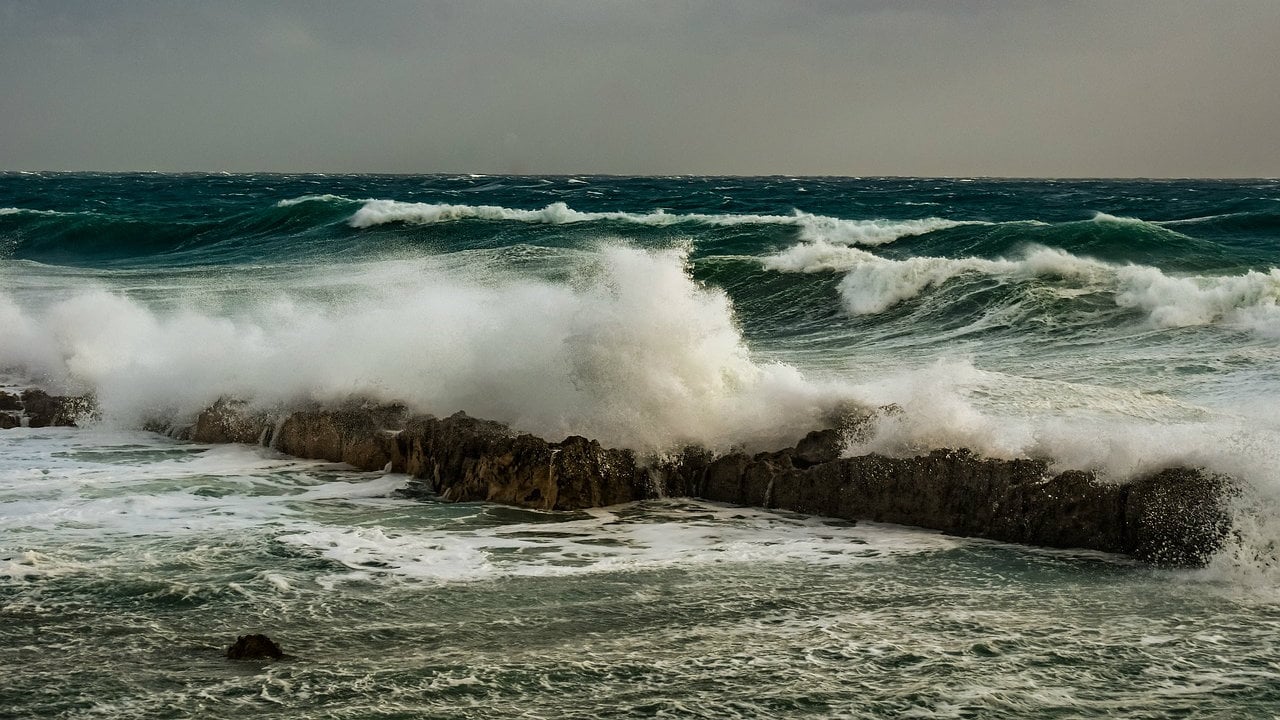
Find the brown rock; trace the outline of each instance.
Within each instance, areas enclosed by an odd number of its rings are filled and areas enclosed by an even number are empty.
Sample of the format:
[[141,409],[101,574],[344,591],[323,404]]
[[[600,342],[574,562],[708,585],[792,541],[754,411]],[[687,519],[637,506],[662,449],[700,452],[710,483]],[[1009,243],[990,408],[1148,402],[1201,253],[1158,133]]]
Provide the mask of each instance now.
[[182,438],[201,443],[233,443],[258,444],[273,426],[271,419],[265,413],[249,413],[246,402],[229,398],[220,398],[211,406],[200,413],[191,427],[177,433]]
[[836,428],[809,432],[796,446],[792,461],[799,467],[807,467],[833,461],[839,458],[843,448],[843,439],[840,432]]
[[576,436],[554,443],[461,413],[442,419],[426,416],[408,417],[403,407],[350,403],[336,410],[308,409],[287,415],[272,439],[274,424],[265,416],[248,414],[243,403],[220,401],[198,418],[191,437],[206,442],[269,442],[290,455],[348,463],[371,471],[389,466],[421,480],[416,486],[447,501],[488,501],[547,510],[571,510],[667,496],[691,496],[716,501],[931,528],[951,534],[1062,548],[1085,548],[1128,554],[1159,565],[1199,565],[1220,548],[1232,522],[1226,503],[1234,485],[1197,470],[1174,468],[1124,484],[1103,483],[1091,473],[1072,471],[1051,475],[1043,461],[983,459],[965,450],[940,450],[910,459],[873,455],[839,458],[844,437],[858,428],[811,432],[794,448],[751,456],[737,452],[717,458],[695,447],[645,466],[630,451],[604,448],[597,442]]
[[295,412],[286,417],[273,437],[269,439],[270,444],[282,452],[300,457],[347,463],[363,470],[381,470],[392,462],[395,452],[394,429],[403,424],[403,409],[351,407],[337,410],[310,410]]
[[28,426],[34,428],[54,426],[76,426],[76,417],[89,410],[91,403],[89,399],[70,396],[53,396],[41,390],[30,389],[22,392],[21,399],[24,413],[28,419]]
[[251,634],[238,637],[237,641],[226,650],[225,655],[228,659],[238,660],[283,659],[285,655],[280,647],[266,635],[260,634]]

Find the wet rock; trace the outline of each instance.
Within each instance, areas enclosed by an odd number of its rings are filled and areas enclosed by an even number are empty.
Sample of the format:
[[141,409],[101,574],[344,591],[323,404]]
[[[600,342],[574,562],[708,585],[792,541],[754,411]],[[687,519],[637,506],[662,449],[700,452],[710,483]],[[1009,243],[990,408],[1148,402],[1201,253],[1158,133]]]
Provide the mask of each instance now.
[[0,391],[0,411],[20,411],[22,408],[22,404],[18,395]]
[[0,430],[7,429],[16,428],[21,426],[21,420],[18,415],[6,412],[0,412]]
[[1156,565],[1173,566],[1202,566],[1220,548],[1231,528],[1230,500],[1239,494],[1239,487],[1228,478],[1183,468],[1173,468],[1136,480],[1128,486],[1128,500],[1126,507],[1129,552],[1136,558]]
[[225,655],[228,659],[242,660],[280,659],[286,657],[281,648],[267,636],[263,634],[240,635],[236,642],[227,649]]
[[792,463],[800,467],[808,467],[837,460],[842,452],[844,442],[841,432],[833,428],[810,432],[796,445]]
[[[337,409],[304,409],[276,418],[249,413],[244,403],[221,401],[199,417],[190,437],[205,442],[261,442],[295,456],[343,462],[371,471],[388,467],[416,478],[410,489],[434,495],[446,501],[487,501],[545,510],[573,510],[669,496],[683,496],[850,519],[912,525],[958,535],[1061,548],[1083,548],[1128,554],[1156,565],[1201,565],[1220,548],[1230,526],[1230,483],[1193,469],[1173,468],[1124,484],[1102,482],[1092,473],[1073,471],[1051,474],[1043,460],[982,458],[966,450],[939,450],[909,459],[874,455],[840,458],[845,439],[859,432],[858,418],[850,413],[841,427],[810,432],[793,448],[757,454],[733,453],[718,457],[694,447],[670,457],[642,462],[631,451],[606,448],[587,438],[572,436],[558,443],[514,431],[508,426],[459,413],[447,418],[408,415],[402,406],[348,403]],[[891,405],[875,412],[893,414]]]
[[233,443],[258,444],[266,431],[274,425],[268,414],[250,411],[246,402],[230,398],[221,398],[198,415],[194,424],[187,428],[173,432],[175,436],[196,442],[207,443]]
[[92,399],[73,396],[54,396],[37,389],[28,389],[21,393],[22,412],[28,418],[28,427],[37,428],[55,426],[74,427],[79,416],[90,413],[92,408]]
[[449,501],[488,501],[539,509],[563,510],[602,506],[659,496],[660,489],[653,486],[648,471],[639,468],[631,451],[603,448],[598,442],[575,436],[555,444],[528,434],[517,434],[503,424],[475,419],[460,413],[447,418],[416,417],[395,437],[396,457],[391,467],[424,480],[425,488]]
[[394,432],[404,423],[404,409],[398,406],[354,406],[335,410],[316,409],[294,412],[285,417],[274,437],[268,439],[268,444],[285,453],[301,457],[347,463],[363,470],[381,470],[392,462],[395,452]]

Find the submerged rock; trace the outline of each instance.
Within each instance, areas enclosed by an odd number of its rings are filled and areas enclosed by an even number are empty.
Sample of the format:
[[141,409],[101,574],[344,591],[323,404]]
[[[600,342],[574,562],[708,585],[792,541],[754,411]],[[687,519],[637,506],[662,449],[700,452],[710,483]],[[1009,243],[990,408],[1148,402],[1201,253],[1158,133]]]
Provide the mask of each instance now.
[[226,649],[225,656],[229,659],[238,660],[280,659],[286,657],[281,648],[267,636],[263,634],[240,635],[236,642]]
[[1061,548],[1082,548],[1129,554],[1153,565],[1200,566],[1221,547],[1232,523],[1227,501],[1235,490],[1231,481],[1188,468],[1172,468],[1122,484],[1105,482],[1088,472],[1071,471],[1051,475],[1045,462],[1031,459],[1000,460],[977,456],[966,450],[939,450],[909,459],[874,455],[840,457],[846,436],[860,427],[846,418],[842,428],[810,432],[793,448],[758,454],[733,453],[719,457],[694,447],[668,459],[644,462],[629,450],[605,448],[595,441],[575,435],[556,443],[460,413],[444,418],[409,416],[404,407],[351,402],[334,409],[314,407],[276,416],[252,412],[242,403],[222,399],[198,418],[184,436],[200,442],[257,442],[295,456],[347,463],[365,470],[391,469],[417,478],[411,488],[449,501],[487,501],[545,510],[575,510],[653,498],[681,496],[837,517],[925,527],[956,535]]

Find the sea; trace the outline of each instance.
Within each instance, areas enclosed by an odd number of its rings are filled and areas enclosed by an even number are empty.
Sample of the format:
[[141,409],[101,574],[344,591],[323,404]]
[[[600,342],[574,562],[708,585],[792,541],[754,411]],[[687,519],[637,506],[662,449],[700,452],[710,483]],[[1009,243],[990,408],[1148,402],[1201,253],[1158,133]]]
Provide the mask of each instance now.
[[[0,716],[19,718],[1212,718],[1280,716],[1280,181],[428,175],[135,174],[0,172],[0,386],[92,395],[99,411],[75,427],[0,430]],[[481,503],[447,503],[405,492],[409,477],[284,456],[264,447],[186,443],[143,427],[179,426],[224,395],[267,407],[368,397],[443,416],[460,410],[554,440],[576,433],[653,458],[694,443],[716,451],[783,448],[851,407],[872,412],[873,422],[845,451],[902,456],[958,446],[992,458],[1033,457],[1117,483],[1175,464],[1233,476],[1242,486],[1227,544],[1204,569],[1156,569],[1116,555],[1003,544],[927,531],[673,498],[579,512],[540,512]],[[281,661],[227,661],[223,650],[246,633],[268,633],[289,655]]]

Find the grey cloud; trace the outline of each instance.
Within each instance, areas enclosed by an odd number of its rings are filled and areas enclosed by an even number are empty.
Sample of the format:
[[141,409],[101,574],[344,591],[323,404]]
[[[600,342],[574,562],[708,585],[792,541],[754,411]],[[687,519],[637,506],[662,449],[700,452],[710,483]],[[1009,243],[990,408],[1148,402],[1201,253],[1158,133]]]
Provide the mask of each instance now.
[[1280,174],[1280,82],[1280,2],[1129,1],[1125,2],[687,2],[479,2],[280,3],[180,2],[0,2],[0,168],[424,172],[795,173],[864,175],[1249,176]]

